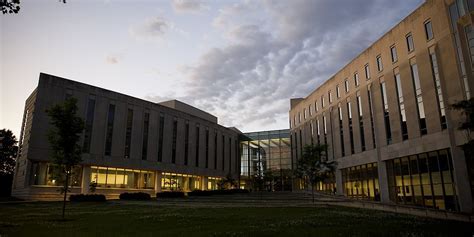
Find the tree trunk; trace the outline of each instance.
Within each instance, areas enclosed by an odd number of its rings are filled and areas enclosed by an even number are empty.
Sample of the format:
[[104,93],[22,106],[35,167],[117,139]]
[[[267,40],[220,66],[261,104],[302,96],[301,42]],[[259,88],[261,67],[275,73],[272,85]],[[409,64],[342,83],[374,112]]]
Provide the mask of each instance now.
[[64,185],[64,191],[63,189],[64,193],[63,203],[62,214],[62,219],[66,218],[65,217],[66,200],[67,196],[68,186],[70,171],[70,169],[67,169],[66,172],[66,179]]
[[314,186],[312,182],[311,181],[311,185],[312,197],[312,203],[314,203]]

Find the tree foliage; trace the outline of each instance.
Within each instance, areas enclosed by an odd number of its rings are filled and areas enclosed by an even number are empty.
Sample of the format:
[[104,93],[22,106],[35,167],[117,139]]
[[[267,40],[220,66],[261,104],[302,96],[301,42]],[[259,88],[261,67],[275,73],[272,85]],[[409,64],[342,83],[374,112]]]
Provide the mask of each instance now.
[[16,138],[13,134],[11,130],[3,129],[1,130],[0,131],[0,175],[12,175],[14,171],[16,157],[18,149],[17,145],[16,147],[17,142]]
[[81,147],[78,143],[84,127],[84,123],[83,119],[77,116],[77,100],[72,97],[67,99],[64,103],[55,105],[46,111],[50,118],[50,122],[52,126],[48,134],[48,138],[52,152],[51,156],[52,156],[54,164],[59,167],[60,176],[64,177],[64,185],[61,191],[64,193],[63,214],[64,219],[65,206],[67,194],[69,186],[69,179],[72,172],[72,168],[81,162]]
[[0,8],[3,14],[9,14],[18,13],[20,9],[20,0],[0,0]]
[[471,100],[466,100],[460,101],[452,105],[453,109],[461,111],[465,119],[460,124],[458,128],[458,129],[466,131],[468,142],[472,141],[471,133],[474,131],[474,98],[469,99]]
[[[13,13],[17,14],[20,10],[20,0],[0,0],[0,8],[3,14],[13,14]],[[66,0],[59,0],[59,2],[66,3]]]
[[313,145],[305,145],[302,155],[301,159],[297,160],[297,166],[295,172],[296,177],[303,179],[308,180],[311,186],[313,201],[314,203],[314,187],[318,182],[323,181],[335,170],[336,166],[336,161],[327,161],[327,145],[322,145],[317,144]]
[[238,183],[237,180],[234,179],[230,173],[228,174],[227,174],[225,178],[221,179],[217,184],[219,189],[223,190],[226,189],[230,189],[238,187]]

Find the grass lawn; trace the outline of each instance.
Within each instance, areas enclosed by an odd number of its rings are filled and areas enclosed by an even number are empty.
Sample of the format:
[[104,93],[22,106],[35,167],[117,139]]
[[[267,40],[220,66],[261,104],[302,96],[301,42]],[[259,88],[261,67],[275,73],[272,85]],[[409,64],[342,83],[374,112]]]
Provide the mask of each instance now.
[[0,205],[0,236],[154,236],[450,236],[454,237],[463,236],[472,236],[473,229],[471,224],[458,222],[437,220],[370,210],[341,207],[328,207],[324,206],[304,207],[219,207],[212,208],[169,206],[153,205],[157,200],[141,202],[109,201],[105,203],[68,203],[67,221],[60,221],[61,202],[47,202]]

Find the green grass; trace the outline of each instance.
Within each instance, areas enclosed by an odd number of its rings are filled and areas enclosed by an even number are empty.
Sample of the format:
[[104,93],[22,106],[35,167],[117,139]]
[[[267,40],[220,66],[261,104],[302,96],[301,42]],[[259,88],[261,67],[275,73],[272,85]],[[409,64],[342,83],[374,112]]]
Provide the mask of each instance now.
[[152,205],[158,201],[154,200],[149,202],[117,202],[95,203],[68,203],[67,220],[63,222],[60,217],[61,207],[61,202],[47,202],[16,204],[0,204],[0,236],[151,236],[330,236],[472,236],[473,229],[471,224],[459,222],[437,220],[370,210],[340,207],[317,206],[313,207],[222,207],[208,208]]

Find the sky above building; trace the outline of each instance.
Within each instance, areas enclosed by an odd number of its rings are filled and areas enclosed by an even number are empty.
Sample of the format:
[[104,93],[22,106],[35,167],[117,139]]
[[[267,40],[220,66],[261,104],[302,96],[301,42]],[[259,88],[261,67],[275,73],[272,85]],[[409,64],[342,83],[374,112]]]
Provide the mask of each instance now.
[[0,128],[9,128],[19,137],[25,100],[37,85],[40,71],[155,102],[171,99],[177,99],[217,116],[221,125],[234,126],[245,132],[288,128],[290,98],[306,96],[334,74],[420,5],[424,0],[397,1],[389,0],[257,0],[253,1],[209,0],[205,1],[183,0],[164,1],[150,0],[69,0],[64,4],[57,0],[21,0],[20,14],[0,15]]

